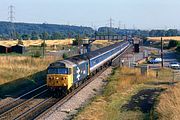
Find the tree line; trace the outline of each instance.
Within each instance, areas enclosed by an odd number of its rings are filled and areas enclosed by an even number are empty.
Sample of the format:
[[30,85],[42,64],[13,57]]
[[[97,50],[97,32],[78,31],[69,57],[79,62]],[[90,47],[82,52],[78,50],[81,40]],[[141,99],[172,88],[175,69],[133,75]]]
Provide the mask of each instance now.
[[83,37],[85,36],[89,37],[93,35],[94,34],[94,30],[93,29],[89,27],[77,26],[62,25],[50,24],[40,24],[22,23],[15,23],[13,24],[9,22],[0,22],[0,38],[4,39],[8,39],[12,37],[13,35],[13,39],[21,39],[26,40],[30,39],[34,40],[39,39],[62,39],[70,37],[73,38],[79,35]]
[[9,22],[0,22],[0,39],[11,39],[9,38],[17,39],[21,39],[26,40],[30,39],[34,40],[41,39],[53,39],[51,40],[59,39],[72,38],[76,38],[77,36],[84,37],[95,37],[95,35],[115,35],[124,36],[129,35],[133,37],[134,36],[147,37],[151,37],[170,36],[180,36],[180,31],[176,29],[162,30],[141,30],[135,29],[137,30],[131,29],[121,29],[117,28],[101,27],[97,30],[96,31],[91,28],[92,27],[74,26],[65,25],[47,24],[41,24],[21,23],[15,23],[13,24]]
[[128,35],[135,36],[150,37],[154,37],[169,36],[180,36],[180,31],[176,29],[162,30],[142,30],[128,29],[124,29],[112,28],[106,27],[102,27],[98,29],[97,34],[100,35],[110,34],[115,35],[121,35],[123,36]]

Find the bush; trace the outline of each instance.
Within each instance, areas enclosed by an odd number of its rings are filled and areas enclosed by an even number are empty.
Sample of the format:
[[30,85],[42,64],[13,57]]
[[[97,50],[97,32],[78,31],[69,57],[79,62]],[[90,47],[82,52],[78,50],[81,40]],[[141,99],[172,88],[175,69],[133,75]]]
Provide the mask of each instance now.
[[67,53],[63,53],[63,59],[69,58],[68,57]]
[[82,45],[83,43],[81,42],[83,42],[81,37],[79,36],[77,36],[73,42],[73,45]]
[[174,40],[171,40],[168,45],[168,49],[169,48],[177,47],[178,45],[178,41]]
[[176,49],[177,52],[180,52],[180,47],[179,45]]
[[78,40],[74,40],[73,43],[73,45],[78,45]]
[[39,51],[35,51],[32,56],[33,57],[37,58],[41,57],[41,52]]

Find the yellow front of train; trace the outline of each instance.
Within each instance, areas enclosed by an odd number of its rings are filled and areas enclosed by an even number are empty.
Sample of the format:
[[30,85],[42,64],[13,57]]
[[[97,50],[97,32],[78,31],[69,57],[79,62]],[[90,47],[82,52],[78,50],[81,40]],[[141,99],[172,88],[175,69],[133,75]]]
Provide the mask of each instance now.
[[47,70],[47,84],[48,88],[52,91],[61,91],[65,90],[64,91],[68,90],[72,87],[73,83],[73,70],[72,66],[71,68],[66,66],[65,64],[61,65],[63,64],[53,64],[49,66]]

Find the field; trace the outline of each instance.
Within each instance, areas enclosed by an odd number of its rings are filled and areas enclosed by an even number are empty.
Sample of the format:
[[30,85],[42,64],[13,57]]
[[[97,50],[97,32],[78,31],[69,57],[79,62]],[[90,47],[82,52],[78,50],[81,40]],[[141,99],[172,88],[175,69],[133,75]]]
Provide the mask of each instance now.
[[[180,41],[180,36],[176,36],[174,37],[163,37],[164,42],[165,41],[174,40]],[[155,41],[160,41],[161,39],[161,37],[148,37],[148,40]]]
[[[46,42],[47,46],[60,45],[67,45],[72,44],[74,39],[67,39],[63,40],[46,40]],[[25,46],[27,47],[32,46],[40,46],[42,44],[43,40],[23,40],[24,47]],[[7,46],[12,46],[17,44],[19,42],[16,40],[11,41],[9,40],[1,40],[0,43],[0,45]],[[98,41],[93,42],[93,44],[103,45],[107,46],[105,45],[109,45],[115,43],[107,40],[96,40]]]
[[[42,58],[33,58],[29,56],[17,56],[16,54],[10,55],[8,54],[6,57],[4,54],[0,56],[0,85],[16,80],[22,78],[26,77],[35,73],[46,69],[49,63],[50,63],[56,60],[56,59],[60,59],[62,58],[51,57],[49,56],[44,59]],[[40,45],[42,41],[40,40],[29,40],[27,41],[23,41],[25,46],[26,46],[30,49],[33,49],[35,51],[39,50],[40,52],[42,51],[41,48],[34,47],[32,48],[27,46],[35,45],[33,46],[37,46]],[[61,48],[62,50],[62,46],[66,46],[66,44],[69,44],[69,42],[72,42],[72,38],[71,40],[50,40],[46,41],[47,45],[49,46],[53,45],[57,45],[61,44],[62,45],[59,49]],[[93,44],[93,48],[96,49],[112,44],[114,43],[112,42],[108,42],[108,40],[104,40],[104,41],[99,40],[94,43]],[[4,45],[9,46],[17,44],[17,41],[0,41],[0,45]],[[49,48],[51,47],[46,47]],[[33,52],[32,50],[30,51]],[[47,52],[47,49],[46,50]]]
[[[46,42],[47,46],[58,45],[65,45],[72,44],[73,39],[67,39],[63,40],[46,40]],[[43,41],[41,40],[24,40],[23,42],[24,46],[28,47],[29,46],[40,46],[41,45]],[[17,44],[19,42],[17,40],[11,41],[6,40],[4,41],[0,41],[0,45],[8,46],[12,46]]]
[[32,75],[40,71],[42,71],[46,69],[49,63],[50,63],[56,60],[57,58],[52,57],[48,57],[43,59],[44,58],[37,58],[14,56],[0,56],[0,85],[22,78]]

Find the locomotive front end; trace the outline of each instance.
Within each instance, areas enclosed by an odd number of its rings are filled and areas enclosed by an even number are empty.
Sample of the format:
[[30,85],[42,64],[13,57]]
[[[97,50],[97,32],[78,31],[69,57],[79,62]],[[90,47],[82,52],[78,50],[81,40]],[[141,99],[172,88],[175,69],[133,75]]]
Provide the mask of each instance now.
[[65,91],[69,90],[73,83],[73,76],[72,72],[73,68],[68,64],[63,62],[62,60],[61,62],[57,62],[50,65],[47,70],[47,84],[48,88],[52,91]]

